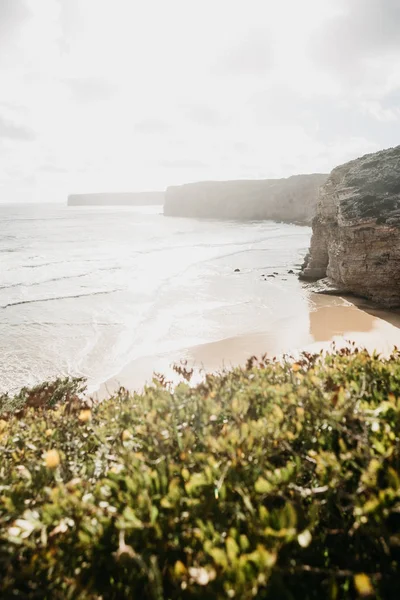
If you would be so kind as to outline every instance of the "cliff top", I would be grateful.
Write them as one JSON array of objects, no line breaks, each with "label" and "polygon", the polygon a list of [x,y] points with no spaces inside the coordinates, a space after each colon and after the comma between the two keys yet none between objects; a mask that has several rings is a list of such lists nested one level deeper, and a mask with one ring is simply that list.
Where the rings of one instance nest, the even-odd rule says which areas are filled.
[{"label": "cliff top", "polygon": [[338,200],[338,207],[343,224],[352,223],[356,220],[371,220],[381,224],[400,225],[400,146],[366,155],[339,166],[334,169],[326,183],[321,190],[320,203],[334,186],[336,196]]},{"label": "cliff top", "polygon": [[289,176],[289,177],[265,179],[249,179],[227,180],[209,180],[173,185],[168,187],[167,190],[171,189],[192,187],[193,186],[223,186],[232,185],[238,186],[257,185],[264,186],[267,184],[273,185],[278,183],[289,182],[297,182],[300,180],[307,180],[314,179],[317,181],[325,181],[329,174],[317,173],[312,173],[310,174],[297,174]]}]

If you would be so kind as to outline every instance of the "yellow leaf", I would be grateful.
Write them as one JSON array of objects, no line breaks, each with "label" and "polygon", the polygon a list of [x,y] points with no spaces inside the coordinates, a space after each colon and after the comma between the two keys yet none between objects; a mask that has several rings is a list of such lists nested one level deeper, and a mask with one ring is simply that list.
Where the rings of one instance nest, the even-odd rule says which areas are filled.
[{"label": "yellow leaf", "polygon": [[45,461],[46,467],[53,469],[57,468],[59,465],[61,461],[60,460],[60,456],[57,450],[53,449],[48,451],[45,455]]},{"label": "yellow leaf", "polygon": [[283,421],[284,417],[284,414],[281,408],[276,403],[273,407],[273,412],[279,422]]},{"label": "yellow leaf", "polygon": [[128,430],[124,430],[122,433],[122,441],[127,441],[132,438],[132,435],[130,431]]},{"label": "yellow leaf", "polygon": [[364,597],[374,596],[374,590],[371,582],[369,577],[365,573],[361,573],[354,576],[354,584],[356,589],[359,596]]},{"label": "yellow leaf", "polygon": [[265,568],[272,568],[275,564],[277,559],[277,555],[276,552],[270,551],[265,548],[266,547],[258,543],[256,551],[258,552],[260,559],[261,564]]},{"label": "yellow leaf", "polygon": [[171,502],[167,497],[163,497],[160,502],[160,506],[163,508],[168,509],[173,508],[173,506]]},{"label": "yellow leaf", "polygon": [[85,423],[91,420],[91,410],[89,409],[84,409],[80,411],[78,418],[82,423]]},{"label": "yellow leaf", "polygon": [[248,561],[249,560],[257,565],[262,569],[268,568],[267,569],[271,568],[275,565],[277,558],[277,554],[266,549],[264,545],[258,544],[256,549],[251,553],[247,555]]},{"label": "yellow leaf", "polygon": [[181,472],[182,476],[184,480],[184,481],[188,481],[190,478],[190,473],[188,469],[187,468],[183,468]]},{"label": "yellow leaf", "polygon": [[185,575],[187,570],[184,564],[179,560],[175,563],[174,568],[174,572],[175,576],[179,578]]}]

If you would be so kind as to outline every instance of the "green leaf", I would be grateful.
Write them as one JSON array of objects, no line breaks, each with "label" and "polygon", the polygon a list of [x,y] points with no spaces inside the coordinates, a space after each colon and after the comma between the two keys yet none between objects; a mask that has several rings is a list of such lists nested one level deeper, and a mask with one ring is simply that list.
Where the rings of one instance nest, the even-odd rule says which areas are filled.
[{"label": "green leaf", "polygon": [[210,556],[212,557],[215,563],[216,564],[224,568],[226,568],[228,564],[228,559],[227,555],[223,549],[215,547],[209,551]]},{"label": "green leaf", "polygon": [[261,477],[259,477],[256,482],[254,488],[257,493],[264,494],[270,493],[272,491],[273,487],[265,478]]},{"label": "green leaf", "polygon": [[231,537],[229,536],[226,540],[226,546],[227,554],[228,558],[231,563],[234,563],[239,552],[239,547],[235,540]]}]

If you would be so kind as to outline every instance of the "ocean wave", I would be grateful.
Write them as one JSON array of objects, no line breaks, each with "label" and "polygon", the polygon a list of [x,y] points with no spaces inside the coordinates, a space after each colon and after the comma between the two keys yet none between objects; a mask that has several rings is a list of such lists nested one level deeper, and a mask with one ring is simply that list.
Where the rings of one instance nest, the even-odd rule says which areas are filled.
[{"label": "ocean wave", "polygon": [[98,262],[97,258],[93,259],[77,259],[67,260],[55,261],[44,263],[29,265],[21,265],[22,268],[38,268],[46,266],[50,266],[60,264],[73,263],[78,261],[79,262]]},{"label": "ocean wave", "polygon": [[40,328],[44,326],[69,327],[77,327],[77,328],[98,326],[101,327],[119,327],[125,324],[122,322],[100,322],[96,321],[82,322],[70,322],[50,321],[23,321],[19,323],[12,323],[0,321],[0,326],[5,326],[11,328],[23,328],[36,327]]},{"label": "ocean wave", "polygon": [[81,294],[65,296],[37,299],[27,300],[10,303],[2,306],[1,308],[4,309],[9,308],[15,306],[34,303],[55,301],[60,300],[71,299],[75,299],[84,297],[88,297],[100,295],[108,295],[123,290],[119,289],[114,289],[116,290],[102,291],[94,292],[86,294]]},{"label": "ocean wave", "polygon": [[110,271],[121,270],[121,267],[103,267],[90,272],[74,275],[70,275],[54,278],[52,278],[41,281],[29,283],[21,282],[4,286],[0,286],[0,291],[2,290],[14,288],[19,287],[31,287],[43,285],[50,283],[66,280],[85,277],[90,276],[94,273],[101,271]]}]

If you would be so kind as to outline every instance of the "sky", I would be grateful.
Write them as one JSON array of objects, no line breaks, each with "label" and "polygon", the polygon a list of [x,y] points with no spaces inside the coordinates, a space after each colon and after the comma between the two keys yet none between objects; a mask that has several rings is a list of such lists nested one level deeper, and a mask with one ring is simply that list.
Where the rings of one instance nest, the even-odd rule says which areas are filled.
[{"label": "sky", "polygon": [[299,173],[326,172],[352,158],[400,143],[400,0],[0,0],[0,202],[65,202],[67,194],[83,192],[161,190],[168,186],[192,181],[284,177]]}]

